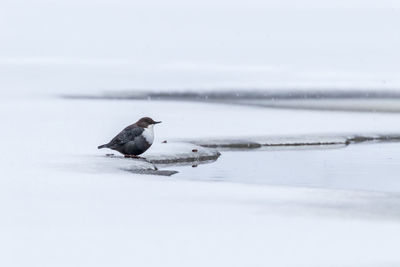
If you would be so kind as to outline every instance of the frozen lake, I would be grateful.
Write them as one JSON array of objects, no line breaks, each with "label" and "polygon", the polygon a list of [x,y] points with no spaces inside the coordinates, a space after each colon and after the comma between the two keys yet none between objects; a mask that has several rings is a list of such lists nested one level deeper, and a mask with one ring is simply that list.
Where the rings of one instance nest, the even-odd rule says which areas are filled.
[{"label": "frozen lake", "polygon": [[[349,137],[400,136],[400,33],[400,1],[387,0],[379,1],[352,0],[346,1],[290,0],[278,1],[242,0],[164,1],[92,0],[52,1],[0,0],[0,113],[2,149],[0,156],[0,266],[11,267],[226,267],[400,267],[400,184],[398,180],[400,143],[346,145]],[[97,146],[107,142],[125,127],[145,116],[162,121],[155,130],[154,145],[142,155],[152,161],[212,153],[213,146],[196,148],[188,140],[198,145],[206,141],[255,141],[260,146],[280,142],[333,143],[337,145],[303,149],[299,147],[229,151],[219,147],[221,155],[216,162],[197,166],[170,165],[160,169],[180,172],[172,176],[153,175],[152,163],[104,155],[115,151],[98,150]]]},{"label": "frozen lake", "polygon": [[[112,137],[123,127],[142,116],[150,116],[163,122],[156,130],[155,142],[146,155],[157,154],[163,150],[163,139],[170,144],[175,140],[239,139],[254,136],[352,136],[346,133],[400,133],[399,113],[357,113],[274,109],[255,107],[169,101],[121,101],[77,99],[71,100],[49,97],[37,98],[13,98],[2,100],[0,116],[5,131],[0,132],[6,153],[0,155],[3,175],[0,180],[0,210],[4,215],[0,223],[2,241],[0,247],[4,255],[0,261],[1,266],[227,266],[302,266],[306,267],[357,266],[388,266],[399,263],[400,217],[398,186],[396,179],[399,143],[317,147],[321,149],[224,151],[216,162],[195,167],[170,166],[166,168],[181,171],[172,177],[137,174],[127,171],[133,162],[122,158],[105,157],[106,151],[97,150],[97,146]],[[255,118],[250,125],[248,118]]]},{"label": "frozen lake", "polygon": [[400,143],[371,143],[346,146],[319,146],[308,148],[265,149],[248,151],[224,151],[219,159],[215,163],[200,165],[196,168],[184,167],[174,168],[180,172],[173,178],[213,181],[235,182],[257,184],[313,187],[333,189],[363,190],[389,192],[400,192]]}]

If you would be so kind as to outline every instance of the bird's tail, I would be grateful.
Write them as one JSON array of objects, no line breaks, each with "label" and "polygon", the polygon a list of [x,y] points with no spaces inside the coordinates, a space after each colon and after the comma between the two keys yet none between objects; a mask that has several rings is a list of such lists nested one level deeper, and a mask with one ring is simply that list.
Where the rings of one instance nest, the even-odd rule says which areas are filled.
[{"label": "bird's tail", "polygon": [[108,144],[105,144],[98,146],[98,149],[107,148],[108,146]]}]

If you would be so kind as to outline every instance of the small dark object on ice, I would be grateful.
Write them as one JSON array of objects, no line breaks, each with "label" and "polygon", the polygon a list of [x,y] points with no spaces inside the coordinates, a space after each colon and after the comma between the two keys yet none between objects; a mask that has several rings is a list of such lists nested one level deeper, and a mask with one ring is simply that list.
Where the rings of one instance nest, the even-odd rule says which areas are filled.
[{"label": "small dark object on ice", "polygon": [[144,117],[135,123],[127,127],[123,130],[108,143],[97,147],[98,149],[107,148],[115,150],[121,153],[126,157],[139,155],[143,153],[152,145],[154,138],[153,126],[156,124],[161,123],[161,121],[155,121],[148,117]]},{"label": "small dark object on ice", "polygon": [[191,166],[193,167],[191,168],[195,168],[199,166],[196,164]]},{"label": "small dark object on ice", "polygon": [[162,143],[167,143],[167,140],[163,140],[165,141],[162,141]]},{"label": "small dark object on ice", "polygon": [[113,157],[116,155],[112,153],[109,153],[104,156],[109,157]]},{"label": "small dark object on ice", "polygon": [[198,152],[198,150],[196,149],[192,149],[192,152]]}]

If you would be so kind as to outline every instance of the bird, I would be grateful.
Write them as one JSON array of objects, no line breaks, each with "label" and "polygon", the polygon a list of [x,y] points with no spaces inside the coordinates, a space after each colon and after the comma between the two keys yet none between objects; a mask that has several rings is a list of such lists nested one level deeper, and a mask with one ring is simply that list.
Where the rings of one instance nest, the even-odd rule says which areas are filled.
[{"label": "bird", "polygon": [[98,146],[98,149],[107,148],[118,151],[126,157],[135,158],[141,158],[137,156],[140,155],[150,148],[153,143],[154,139],[154,132],[153,128],[155,124],[161,123],[161,121],[155,121],[148,117],[143,117],[133,124],[126,127],[108,143]]}]

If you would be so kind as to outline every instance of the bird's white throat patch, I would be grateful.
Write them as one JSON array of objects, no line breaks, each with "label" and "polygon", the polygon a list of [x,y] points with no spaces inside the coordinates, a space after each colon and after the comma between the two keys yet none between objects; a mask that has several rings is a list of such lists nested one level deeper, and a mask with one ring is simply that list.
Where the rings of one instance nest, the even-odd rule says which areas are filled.
[{"label": "bird's white throat patch", "polygon": [[146,141],[150,144],[152,144],[154,140],[154,133],[153,126],[155,125],[150,125],[146,128],[144,128],[144,130],[142,134]]}]

